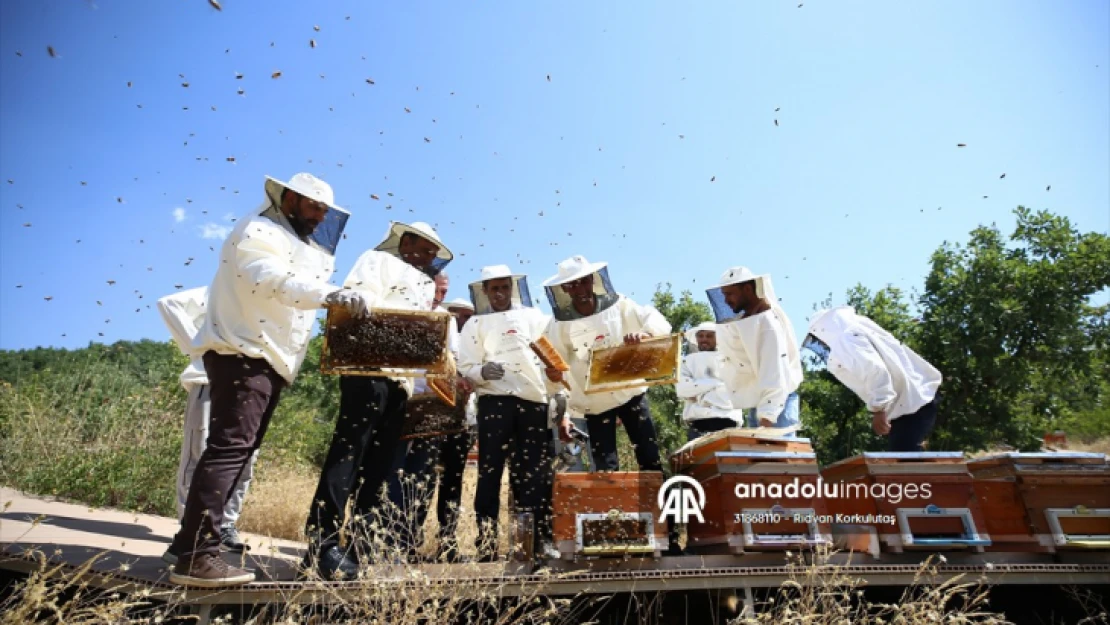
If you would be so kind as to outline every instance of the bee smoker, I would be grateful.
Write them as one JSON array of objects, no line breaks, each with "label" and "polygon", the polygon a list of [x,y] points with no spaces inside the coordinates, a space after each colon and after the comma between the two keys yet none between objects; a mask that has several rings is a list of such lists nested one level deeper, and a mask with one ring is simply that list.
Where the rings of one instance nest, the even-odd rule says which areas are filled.
[{"label": "bee smoker", "polygon": [[554,468],[556,473],[563,472],[575,465],[579,462],[585,445],[588,445],[590,439],[589,434],[572,425],[571,432],[572,441],[564,444],[560,453],[555,460]]}]

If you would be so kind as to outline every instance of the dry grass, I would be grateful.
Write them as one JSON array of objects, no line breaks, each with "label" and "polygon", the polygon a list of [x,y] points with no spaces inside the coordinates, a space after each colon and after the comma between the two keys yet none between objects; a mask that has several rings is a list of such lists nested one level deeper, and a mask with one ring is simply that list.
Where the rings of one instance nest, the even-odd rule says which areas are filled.
[{"label": "dry grass", "polygon": [[1069,442],[1067,449],[1073,451],[1079,451],[1101,453],[1110,455],[1110,437],[1106,437],[1085,443],[1081,442]]},{"label": "dry grass", "polygon": [[[303,531],[318,478],[318,469],[279,456],[269,458],[264,453],[258,461],[251,487],[244,502],[244,508],[238,524],[240,530],[264,536],[302,542],[306,539]],[[460,516],[456,535],[462,555],[475,555],[474,545],[477,538],[477,523],[472,507],[476,488],[477,468],[469,465],[464,473]],[[429,538],[420,551],[420,555],[431,556],[436,552],[439,527],[434,508],[439,489],[431,495],[432,507],[424,524],[423,535]],[[509,493],[508,470],[502,479],[502,505],[499,523],[499,553],[506,553],[509,546],[508,541],[509,513],[508,509]],[[394,513],[393,517],[408,516],[403,513]],[[399,523],[395,517],[392,523]]]},{"label": "dry grass", "polygon": [[988,589],[982,581],[967,581],[960,577],[945,581],[938,580],[939,562],[932,556],[922,564],[915,577],[914,585],[906,589],[898,602],[893,604],[869,602],[864,598],[861,581],[845,574],[841,567],[830,565],[831,550],[822,549],[811,554],[792,554],[787,569],[790,579],[782,584],[774,596],[757,609],[757,614],[742,616],[730,625],[796,624],[817,625],[859,624],[863,625],[927,623],[1001,625],[1011,623],[1003,614],[988,611]]}]

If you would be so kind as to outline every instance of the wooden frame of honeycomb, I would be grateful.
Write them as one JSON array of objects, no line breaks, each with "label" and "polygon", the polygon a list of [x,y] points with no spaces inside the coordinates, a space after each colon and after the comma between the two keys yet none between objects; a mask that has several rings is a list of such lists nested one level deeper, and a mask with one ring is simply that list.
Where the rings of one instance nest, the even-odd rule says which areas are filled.
[{"label": "wooden frame of honeycomb", "polygon": [[455,376],[455,366],[448,347],[449,327],[455,321],[449,313],[381,308],[372,310],[369,319],[353,319],[343,307],[329,307],[327,316],[320,362],[321,372],[326,375],[343,375],[389,377],[417,377],[438,378]]},{"label": "wooden frame of honeycomb", "polygon": [[[569,366],[555,348],[546,337],[542,336],[528,345],[546,367],[552,368],[564,373],[570,370]],[[561,384],[569,391],[571,387],[564,377]]]},{"label": "wooden frame of honeycomb", "polygon": [[637,344],[611,347],[591,350],[585,391],[587,395],[639,387],[673,384],[677,382],[681,355],[681,334],[646,339]]}]

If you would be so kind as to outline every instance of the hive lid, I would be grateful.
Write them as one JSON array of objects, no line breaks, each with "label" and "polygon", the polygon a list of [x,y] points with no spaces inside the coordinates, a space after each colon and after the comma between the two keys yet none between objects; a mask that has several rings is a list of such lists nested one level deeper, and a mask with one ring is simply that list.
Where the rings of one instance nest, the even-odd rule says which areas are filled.
[{"label": "hive lid", "polygon": [[831,468],[841,466],[861,464],[873,465],[884,464],[911,463],[956,464],[966,462],[964,452],[866,452],[834,463],[825,468]]}]

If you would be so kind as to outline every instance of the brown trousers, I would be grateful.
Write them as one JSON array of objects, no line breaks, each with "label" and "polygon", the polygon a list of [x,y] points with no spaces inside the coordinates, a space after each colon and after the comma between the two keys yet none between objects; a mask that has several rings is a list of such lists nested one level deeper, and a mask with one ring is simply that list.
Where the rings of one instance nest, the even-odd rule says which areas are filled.
[{"label": "brown trousers", "polygon": [[247,466],[253,453],[259,448],[286,382],[266,360],[249,358],[237,355],[221,355],[209,350],[202,358],[209,379],[210,405],[210,424],[207,444],[195,468],[185,506],[181,529],[175,538],[174,548],[184,559],[206,553],[215,555],[219,553],[220,541],[219,529],[223,521],[223,512],[239,478]]}]

